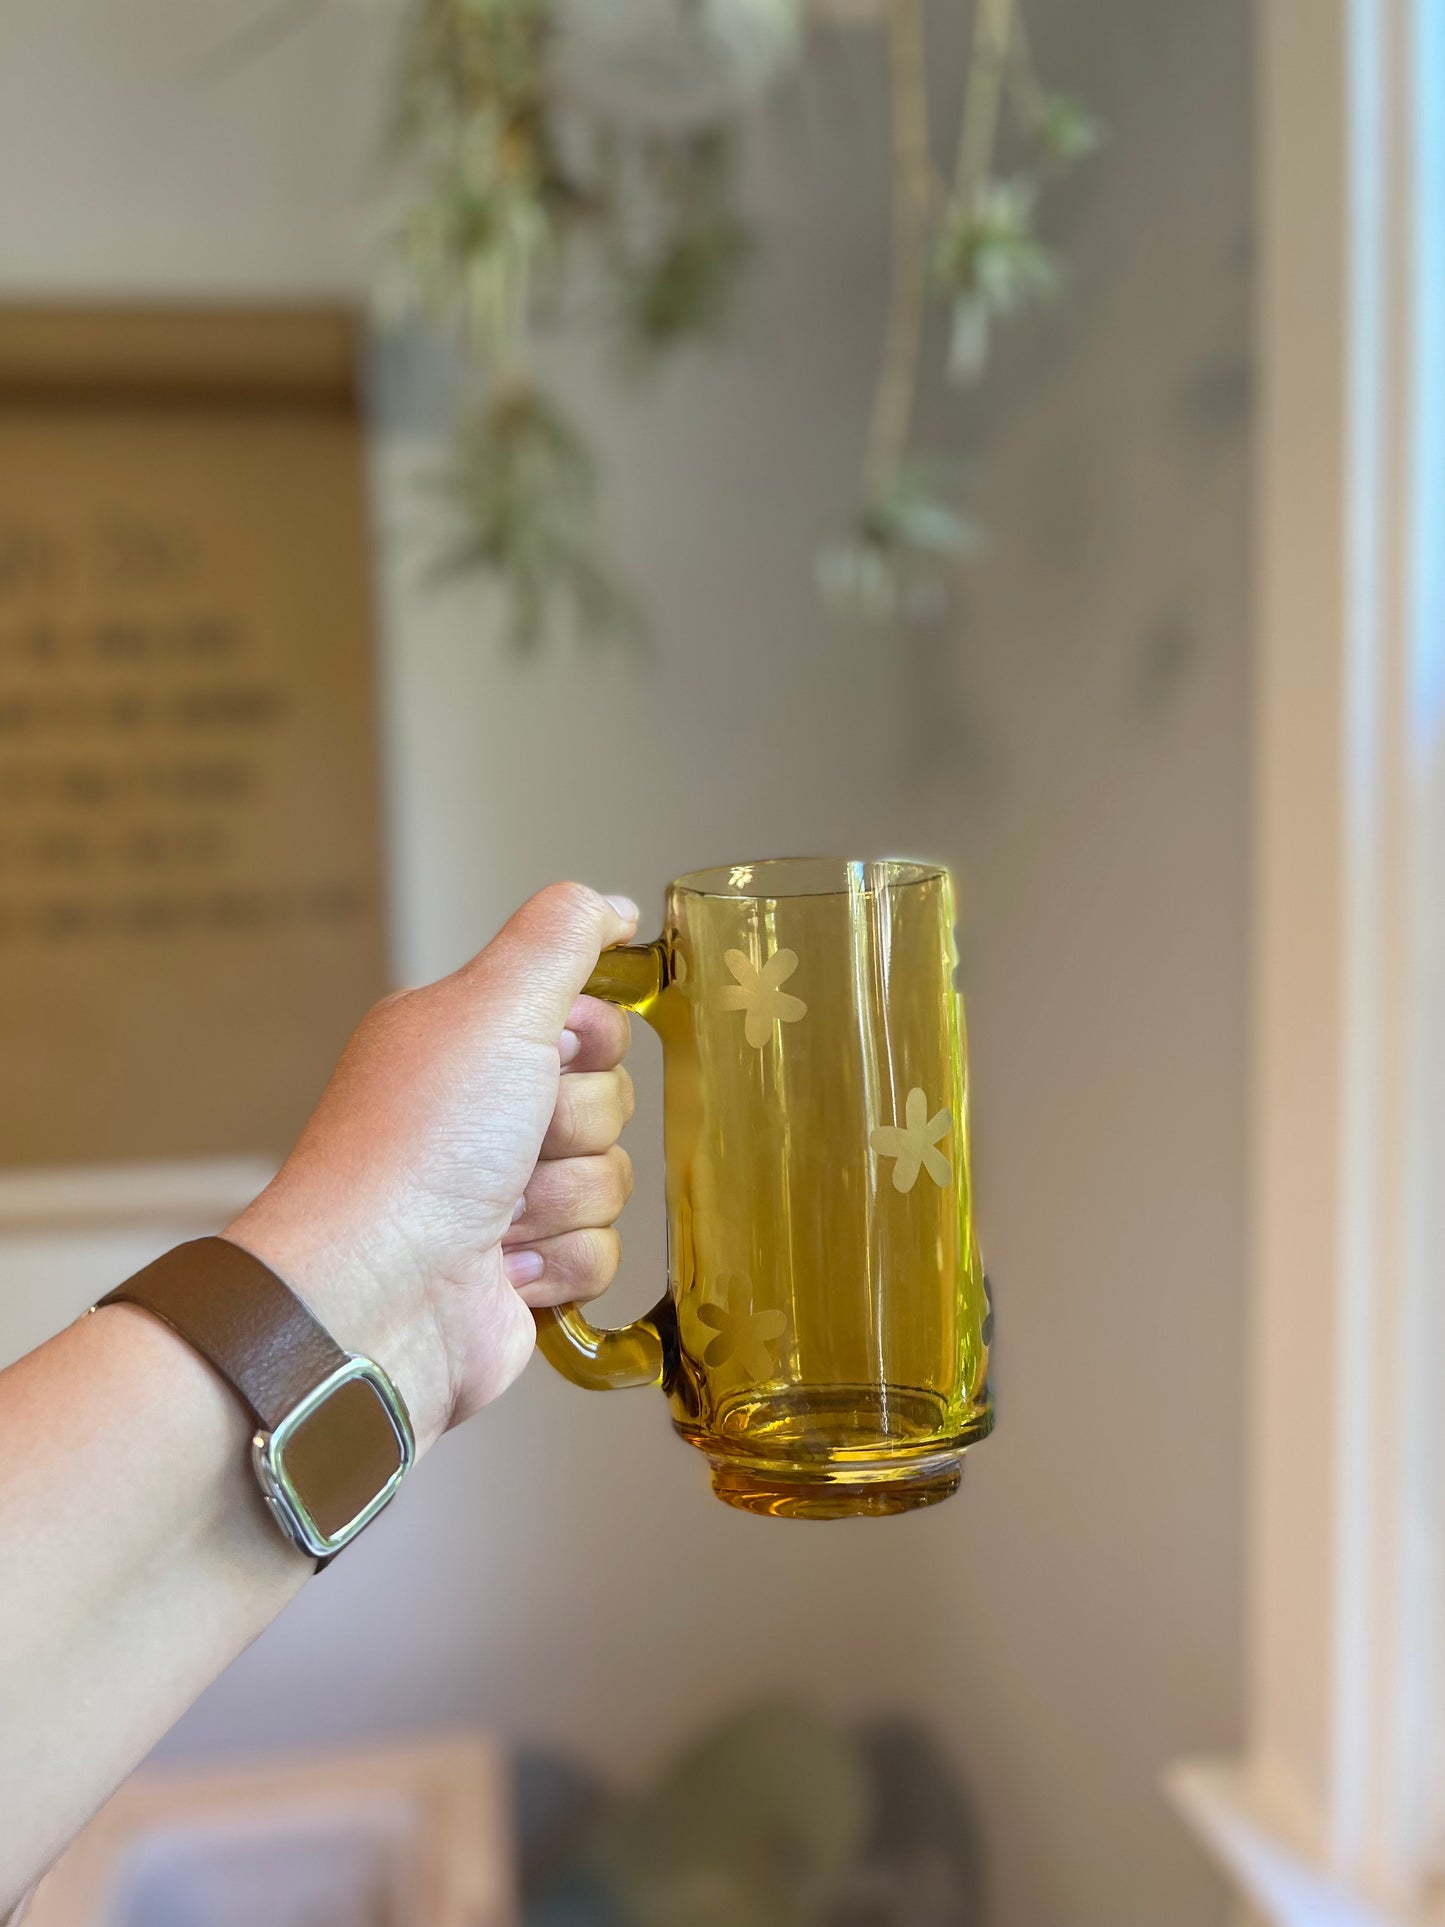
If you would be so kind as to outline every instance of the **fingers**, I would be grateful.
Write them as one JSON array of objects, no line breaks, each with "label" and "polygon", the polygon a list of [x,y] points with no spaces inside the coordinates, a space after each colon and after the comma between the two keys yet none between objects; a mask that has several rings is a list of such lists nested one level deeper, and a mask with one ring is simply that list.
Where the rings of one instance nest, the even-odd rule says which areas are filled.
[{"label": "fingers", "polygon": [[[567,1069],[574,1072],[608,1070],[620,1064],[627,1054],[631,1039],[631,1027],[627,1012],[599,999],[585,996],[577,999],[568,1015],[563,1036],[563,1060]],[[565,1041],[569,1034],[577,1039],[576,1046],[568,1046]]]},{"label": "fingers", "polygon": [[584,1008],[596,1000],[581,999],[571,1013],[580,1042],[578,1060],[614,1059],[614,1068],[575,1070],[560,1080],[555,1110],[524,1198],[521,1214],[504,1234],[504,1269],[520,1296],[532,1309],[588,1300],[598,1295],[613,1280],[620,1258],[620,1242],[613,1224],[633,1191],[631,1158],[615,1140],[635,1108],[632,1079],[616,1059],[628,1041],[608,1020],[623,1014],[596,1004],[600,1019]]},{"label": "fingers", "polygon": [[522,1301],[534,1308],[588,1301],[601,1293],[614,1278],[620,1259],[620,1239],[614,1227],[595,1227],[571,1231],[527,1247],[509,1250],[503,1259],[506,1272]]},{"label": "fingers", "polygon": [[526,1246],[571,1230],[609,1226],[619,1216],[634,1188],[631,1159],[622,1147],[615,1145],[601,1154],[539,1162],[527,1187],[522,1214],[503,1235],[504,1247]]},{"label": "fingers", "polygon": [[613,1145],[633,1113],[635,1102],[632,1080],[624,1066],[609,1071],[571,1072],[560,1080],[554,1112],[543,1139],[540,1155],[542,1159],[573,1158],[601,1153]]},{"label": "fingers", "polygon": [[523,905],[466,970],[500,974],[535,1013],[541,1029],[558,1034],[604,948],[627,940],[635,933],[638,911],[628,898],[609,898],[577,883],[560,883],[544,888]]}]

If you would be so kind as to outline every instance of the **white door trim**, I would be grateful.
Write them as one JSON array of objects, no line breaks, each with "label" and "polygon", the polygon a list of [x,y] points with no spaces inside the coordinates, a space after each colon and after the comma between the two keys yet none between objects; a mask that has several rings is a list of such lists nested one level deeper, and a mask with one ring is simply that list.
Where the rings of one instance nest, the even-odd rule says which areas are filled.
[{"label": "white door trim", "polygon": [[[1250,1747],[1245,1761],[1175,1772],[1178,1801],[1270,1919],[1421,1920],[1435,1872],[1440,1795],[1431,1738],[1445,1713],[1439,1682],[1440,1431],[1428,1393],[1445,1367],[1439,1302],[1445,1279],[1445,965],[1445,844],[1439,584],[1439,396],[1445,353],[1427,297],[1445,194],[1421,158],[1444,102],[1428,95],[1441,0],[1264,0],[1261,13],[1255,965]],[[1264,1865],[1294,1865],[1301,1881],[1261,1880]],[[1343,1912],[1319,1912],[1320,1881]]]}]

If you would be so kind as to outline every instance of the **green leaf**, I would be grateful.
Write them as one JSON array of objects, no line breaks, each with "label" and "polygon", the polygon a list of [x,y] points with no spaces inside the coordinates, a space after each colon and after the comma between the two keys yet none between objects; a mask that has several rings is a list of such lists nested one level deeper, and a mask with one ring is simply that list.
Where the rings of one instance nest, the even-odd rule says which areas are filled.
[{"label": "green leaf", "polygon": [[954,297],[978,297],[996,315],[1011,315],[1029,302],[1055,293],[1060,281],[1056,259],[1035,234],[1033,224],[1036,190],[1031,182],[1016,180],[987,182],[971,209],[952,201],[945,209],[934,257],[934,279],[940,290]]},{"label": "green leaf", "polygon": [[647,151],[645,225],[650,231],[642,245],[618,251],[617,268],[621,316],[627,342],[637,359],[648,359],[691,338],[717,340],[725,333],[744,274],[754,256],[754,239],[736,208],[736,138],[732,129],[714,124],[697,133],[658,142]]},{"label": "green leaf", "polygon": [[649,355],[676,345],[685,339],[721,338],[734,306],[740,282],[753,254],[752,237],[737,220],[722,217],[677,234],[640,261],[624,265],[619,277],[624,327],[634,347]]},{"label": "green leaf", "polygon": [[1041,153],[1058,168],[1067,167],[1096,153],[1104,144],[1107,134],[1104,123],[1090,112],[1077,100],[1061,94],[1042,94],[1036,103],[1030,119],[1030,132]]},{"label": "green leaf", "polygon": [[836,610],[881,625],[912,616],[937,615],[947,603],[945,564],[971,560],[984,550],[984,534],[978,524],[957,505],[957,469],[936,465],[903,470],[861,507],[850,531],[821,549],[816,566],[819,591]]},{"label": "green leaf", "polygon": [[937,481],[923,470],[904,470],[863,509],[859,522],[863,531],[886,545],[947,557],[966,558],[978,554],[981,538],[977,524],[943,493]]}]

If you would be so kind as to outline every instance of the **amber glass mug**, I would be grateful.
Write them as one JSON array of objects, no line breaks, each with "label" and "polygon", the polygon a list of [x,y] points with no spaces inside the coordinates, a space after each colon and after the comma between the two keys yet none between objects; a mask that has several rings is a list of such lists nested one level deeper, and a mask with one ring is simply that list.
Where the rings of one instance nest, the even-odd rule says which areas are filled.
[{"label": "amber glass mug", "polygon": [[974,1231],[969,1170],[965,1032],[955,984],[954,897],[947,871],[911,862],[785,859],[704,870],[669,885],[663,931],[654,942],[607,951],[586,989],[645,1018],[662,1037],[669,1291],[644,1319],[600,1332],[573,1306],[539,1314],[539,1348],[564,1376],[589,1389],[662,1385],[678,1432],[708,1457],[717,1496],[752,1513],[819,1518],[894,1513],[938,1502],[958,1488],[963,1451],[993,1426],[987,1367],[992,1315]]}]

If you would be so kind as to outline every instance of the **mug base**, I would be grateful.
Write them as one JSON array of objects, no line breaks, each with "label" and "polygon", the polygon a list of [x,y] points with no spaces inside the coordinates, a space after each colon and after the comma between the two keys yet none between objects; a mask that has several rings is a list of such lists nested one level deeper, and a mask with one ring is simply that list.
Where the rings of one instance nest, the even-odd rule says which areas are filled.
[{"label": "mug base", "polygon": [[829,1519],[893,1515],[936,1504],[952,1495],[960,1485],[963,1469],[961,1453],[913,1464],[850,1465],[845,1476],[820,1477],[785,1473],[733,1460],[711,1459],[713,1491],[724,1503],[750,1513],[783,1518]]}]

